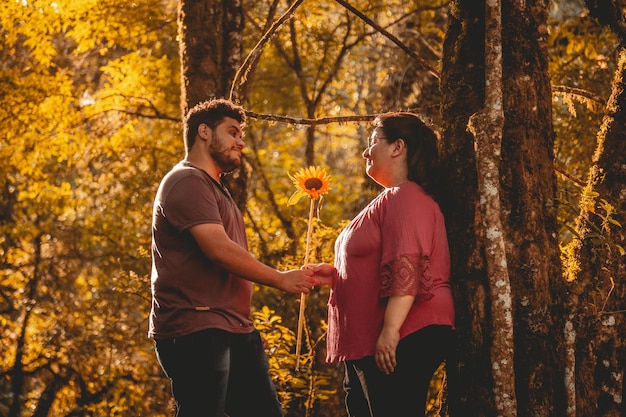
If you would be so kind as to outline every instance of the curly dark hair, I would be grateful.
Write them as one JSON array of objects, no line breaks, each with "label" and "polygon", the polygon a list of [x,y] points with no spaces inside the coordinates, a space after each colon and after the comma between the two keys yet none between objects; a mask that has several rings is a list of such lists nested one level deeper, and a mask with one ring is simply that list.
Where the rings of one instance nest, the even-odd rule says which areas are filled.
[{"label": "curly dark hair", "polygon": [[183,137],[186,150],[189,151],[194,144],[198,129],[201,124],[206,124],[209,128],[214,129],[227,117],[237,120],[243,126],[246,120],[246,114],[244,109],[240,105],[236,104],[229,100],[221,98],[213,98],[197,104],[189,110],[183,121],[184,130],[183,131]]}]

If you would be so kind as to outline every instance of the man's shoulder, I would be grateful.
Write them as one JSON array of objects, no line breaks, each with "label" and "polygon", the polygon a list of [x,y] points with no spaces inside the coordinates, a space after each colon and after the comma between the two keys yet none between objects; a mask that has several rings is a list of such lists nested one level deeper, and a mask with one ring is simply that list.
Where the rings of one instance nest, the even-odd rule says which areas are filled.
[{"label": "man's shoulder", "polygon": [[175,165],[162,179],[157,192],[157,199],[161,201],[169,200],[169,196],[174,195],[178,196],[205,195],[217,194],[215,185],[210,180],[206,174],[195,168],[180,164]]},{"label": "man's shoulder", "polygon": [[172,185],[181,181],[199,181],[207,184],[211,184],[207,174],[197,168],[179,163],[172,168],[163,178],[162,183],[166,183]]},{"label": "man's shoulder", "polygon": [[201,176],[201,172],[196,168],[192,166],[184,164],[182,161],[173,166],[170,170],[165,176],[165,178],[172,177],[177,177],[175,178],[190,176]]}]

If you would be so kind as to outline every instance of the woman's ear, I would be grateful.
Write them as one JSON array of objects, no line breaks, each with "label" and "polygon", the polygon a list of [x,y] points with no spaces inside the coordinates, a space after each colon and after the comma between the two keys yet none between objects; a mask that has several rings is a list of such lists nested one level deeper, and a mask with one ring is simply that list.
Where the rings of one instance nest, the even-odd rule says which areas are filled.
[{"label": "woman's ear", "polygon": [[405,139],[399,138],[398,139],[394,141],[393,145],[392,156],[398,156],[402,154],[406,149],[406,144],[404,140]]}]

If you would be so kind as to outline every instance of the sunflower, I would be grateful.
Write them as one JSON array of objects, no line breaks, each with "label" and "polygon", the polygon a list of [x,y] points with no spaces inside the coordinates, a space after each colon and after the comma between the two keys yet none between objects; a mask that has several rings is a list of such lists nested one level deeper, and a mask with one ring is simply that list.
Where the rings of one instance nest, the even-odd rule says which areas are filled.
[{"label": "sunflower", "polygon": [[[306,244],[304,265],[308,265],[313,228],[314,207],[317,205],[319,213],[319,209],[323,195],[330,189],[330,177],[326,174],[325,170],[319,167],[312,166],[302,169],[293,176],[289,175],[296,187],[296,192],[288,199],[288,205],[294,205],[305,195],[310,196],[310,206],[308,222],[308,229],[306,239]],[[305,294],[301,292],[296,345],[296,370],[299,370],[300,358],[300,352],[302,341],[302,334],[305,317]]]},{"label": "sunflower", "polygon": [[296,204],[304,195],[309,195],[314,200],[318,199],[330,189],[330,176],[328,176],[325,170],[319,167],[312,166],[307,168],[303,168],[293,176],[289,175],[297,189],[288,201],[288,205]]}]

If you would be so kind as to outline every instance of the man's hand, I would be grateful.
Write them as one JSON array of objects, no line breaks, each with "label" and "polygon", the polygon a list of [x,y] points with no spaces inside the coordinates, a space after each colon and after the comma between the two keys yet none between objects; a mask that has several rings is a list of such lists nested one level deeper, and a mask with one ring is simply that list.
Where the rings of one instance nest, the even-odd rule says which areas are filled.
[{"label": "man's hand", "polygon": [[303,293],[308,294],[312,288],[316,285],[316,282],[313,271],[305,269],[298,270],[292,270],[281,272],[283,276],[279,283],[276,283],[281,290],[291,293]]}]

